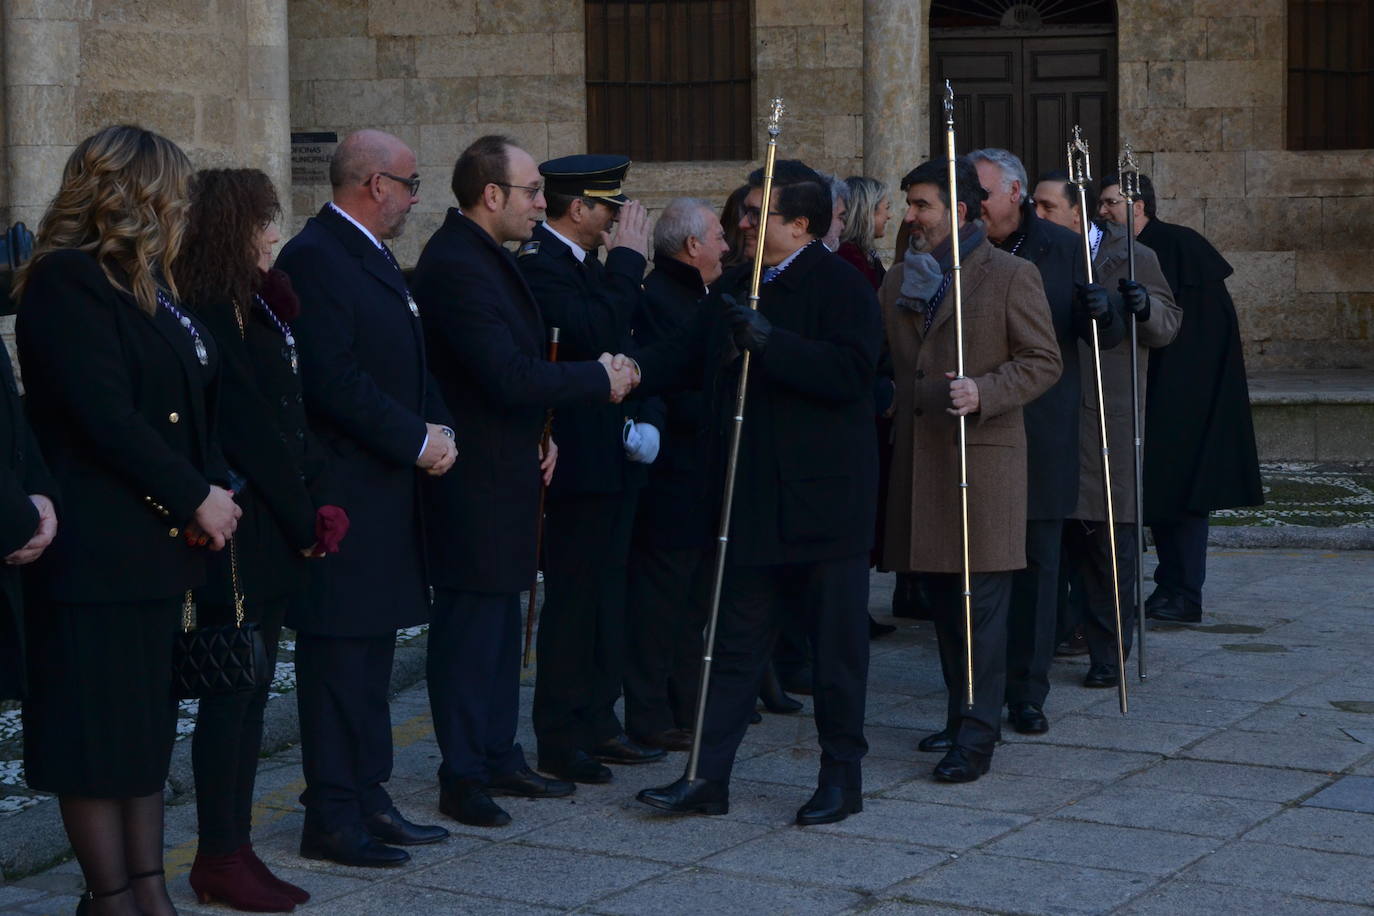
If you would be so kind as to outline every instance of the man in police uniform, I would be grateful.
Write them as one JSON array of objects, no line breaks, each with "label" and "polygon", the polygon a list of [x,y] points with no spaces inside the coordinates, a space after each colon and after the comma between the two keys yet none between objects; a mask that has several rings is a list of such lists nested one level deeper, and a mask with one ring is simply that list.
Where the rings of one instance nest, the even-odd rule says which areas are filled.
[{"label": "man in police uniform", "polygon": [[[637,492],[645,480],[644,466],[657,455],[659,420],[641,423],[635,405],[598,404],[562,408],[555,414],[553,435],[560,447],[559,466],[548,491],[544,549],[545,595],[538,636],[538,665],[533,715],[540,769],[566,780],[588,783],[607,783],[613,776],[599,761],[626,764],[659,760],[665,752],[629,740],[613,710],[621,689],[625,640],[626,567]],[[628,347],[632,317],[640,307],[649,225],[644,207],[626,198],[620,186],[630,163],[626,157],[579,155],[548,161],[540,166],[546,197],[546,221],[518,251],[517,262],[548,327],[560,327],[560,359],[595,360],[603,352],[619,353]],[[602,244],[610,249],[604,266],[596,255]]]}]

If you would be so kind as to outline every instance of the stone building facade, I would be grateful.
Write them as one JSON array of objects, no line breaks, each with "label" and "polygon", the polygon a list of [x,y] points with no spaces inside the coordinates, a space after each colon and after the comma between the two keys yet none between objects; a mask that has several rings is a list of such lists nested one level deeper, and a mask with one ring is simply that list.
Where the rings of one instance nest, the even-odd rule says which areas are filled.
[{"label": "stone building facade", "polygon": [[[113,120],[136,120],[173,137],[202,165],[238,163],[265,168],[282,190],[290,225],[297,226],[329,196],[324,183],[290,180],[290,134],[381,127],[402,136],[416,151],[426,186],[397,254],[409,263],[452,201],[447,186],[453,159],[468,141],[490,131],[509,133],[538,158],[582,151],[587,143],[586,32],[583,0],[3,0],[5,81],[0,196],[5,218],[36,224],[74,141]],[[1119,0],[1115,58],[1117,120],[1159,188],[1161,217],[1194,226],[1213,240],[1237,268],[1232,282],[1251,368],[1374,367],[1374,150],[1294,151],[1286,149],[1287,0]],[[770,97],[783,96],[789,108],[779,152],[840,174],[868,173],[892,183],[931,151],[929,0],[747,0],[751,24],[754,114],[765,113]],[[629,175],[630,190],[653,207],[680,193],[720,200],[756,162],[638,162]],[[762,122],[756,118],[757,152],[762,152]]]}]

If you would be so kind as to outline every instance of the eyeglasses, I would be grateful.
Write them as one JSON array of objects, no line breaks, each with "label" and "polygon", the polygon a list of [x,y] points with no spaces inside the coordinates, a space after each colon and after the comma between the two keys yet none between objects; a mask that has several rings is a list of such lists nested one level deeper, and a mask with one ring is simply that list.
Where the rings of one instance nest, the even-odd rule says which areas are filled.
[{"label": "eyeglasses", "polygon": [[513,184],[505,182],[490,182],[492,184],[509,189],[518,189],[526,191],[531,200],[536,198],[545,191],[542,186],[526,186]]},{"label": "eyeglasses", "polygon": [[[374,173],[397,182],[406,185],[411,196],[417,196],[420,188],[421,181],[420,177],[405,178],[383,171],[382,172]],[[371,176],[368,180],[365,184],[371,183]]]},{"label": "eyeglasses", "polygon": [[[758,224],[761,212],[758,207],[746,206],[741,209],[741,215],[743,219],[753,226]],[[780,212],[771,210],[767,212],[769,216],[783,216]]]}]

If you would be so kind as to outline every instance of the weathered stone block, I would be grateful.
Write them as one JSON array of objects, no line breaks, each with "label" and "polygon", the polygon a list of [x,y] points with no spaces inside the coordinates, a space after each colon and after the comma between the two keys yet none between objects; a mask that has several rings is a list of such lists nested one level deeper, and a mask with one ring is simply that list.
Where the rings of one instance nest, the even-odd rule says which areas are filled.
[{"label": "weathered stone block", "polygon": [[1207,58],[1214,60],[1242,60],[1256,57],[1255,34],[1255,18],[1246,16],[1238,17],[1209,19],[1207,26]]},{"label": "weathered stone block", "polygon": [[1244,197],[1246,185],[1245,154],[1237,152],[1157,152],[1154,157],[1154,181],[1157,193],[1162,198],[1181,197],[1185,195],[1207,198],[1214,197]]},{"label": "weathered stone block", "polygon": [[290,70],[292,80],[314,79],[325,80],[356,79],[371,79],[377,76],[377,44],[374,39],[359,36],[302,39],[290,41]]},{"label": "weathered stone block", "polygon": [[1283,109],[1278,106],[1257,107],[1225,110],[1221,117],[1222,127],[1222,148],[1226,150],[1275,149],[1283,147]]},{"label": "weathered stone block", "polygon": [[796,29],[788,27],[774,27],[755,29],[755,42],[757,66],[759,70],[792,69],[798,66],[797,55],[797,38]]},{"label": "weathered stone block", "polygon": [[1374,261],[1368,250],[1348,249],[1324,249],[1298,252],[1297,269],[1297,290],[1304,292],[1361,292],[1374,291]]},{"label": "weathered stone block", "polygon": [[1285,0],[1250,0],[1244,3],[1238,3],[1233,0],[1192,0],[1192,11],[1194,16],[1218,17],[1282,16],[1286,11]]},{"label": "weathered stone block", "polygon": [[468,36],[424,36],[416,39],[416,71],[418,77],[483,76],[525,76],[548,73],[553,61],[552,34],[530,35],[479,34]]},{"label": "weathered stone block", "polygon": [[214,96],[201,96],[200,101],[199,129],[197,133],[197,144],[202,147],[211,146],[234,148],[238,137],[238,99],[234,97]]},{"label": "weathered stone block", "polygon": [[1298,152],[1275,150],[1250,150],[1245,153],[1246,167],[1246,185],[1252,193],[1266,196],[1327,197],[1374,196],[1374,151]]},{"label": "weathered stone block", "polygon": [[433,123],[473,122],[478,120],[478,78],[436,78],[432,79],[414,79],[406,81],[406,118],[418,124]]},{"label": "weathered stone block", "polygon": [[1257,57],[1282,59],[1286,56],[1288,40],[1286,18],[1282,15],[1255,17],[1255,51]]},{"label": "weathered stone block", "polygon": [[1122,135],[1150,145],[1151,150],[1158,152],[1203,152],[1217,150],[1221,145],[1221,122],[1214,111],[1197,109],[1151,107],[1143,110],[1122,110],[1120,120]]},{"label": "weathered stone block", "polygon": [[193,94],[151,90],[134,91],[128,90],[94,91],[83,88],[77,92],[76,102],[79,122],[78,133],[83,136],[106,124],[119,123],[138,123],[180,143],[191,142],[196,136],[196,98]]},{"label": "weathered stone block", "polygon": [[1205,205],[1203,200],[1195,197],[1168,199],[1161,197],[1158,201],[1158,213],[1159,217],[1169,222],[1181,224],[1202,232],[1205,225]]},{"label": "weathered stone block", "polygon": [[293,41],[311,38],[360,36],[367,34],[369,10],[369,0],[291,0],[287,3],[289,35]]},{"label": "weathered stone block", "polygon": [[314,102],[319,115],[325,123],[350,125],[356,129],[386,123],[404,116],[406,100],[405,81],[401,80],[320,80],[315,85]]},{"label": "weathered stone block", "polygon": [[498,77],[481,77],[478,81],[478,120],[499,121],[521,116],[530,119],[546,118],[550,120],[569,121],[584,116],[586,109],[585,88],[580,79],[564,77],[533,76],[517,79]]},{"label": "weathered stone block", "polygon": [[547,154],[550,158],[581,153],[586,150],[586,124],[584,119],[563,122],[550,122],[547,126],[548,147]]},{"label": "weathered stone block", "polygon": [[824,56],[825,66],[833,68],[850,68],[857,69],[863,67],[863,36],[862,29],[845,27],[826,30],[824,39],[825,51]]},{"label": "weathered stone block", "polygon": [[289,92],[288,53],[285,46],[272,46],[250,45],[245,50],[245,67],[247,82],[247,99],[279,99],[286,102]]},{"label": "weathered stone block", "polygon": [[553,72],[557,74],[583,76],[586,68],[586,54],[582,31],[574,32],[558,33],[553,36]]},{"label": "weathered stone block", "polygon": [[412,78],[416,76],[414,38],[407,36],[388,36],[377,38],[377,75],[381,78]]},{"label": "weathered stone block", "polygon": [[1150,107],[1165,108],[1183,108],[1186,103],[1186,87],[1185,64],[1179,61],[1148,62],[1148,103]]},{"label": "weathered stone block", "polygon": [[[386,36],[441,35],[471,33],[477,29],[477,0],[369,0],[367,34],[375,37]],[[489,3],[485,6],[501,6],[506,5]]]},{"label": "weathered stone block", "polygon": [[824,150],[826,156],[839,159],[854,158],[860,154],[861,136],[856,117],[849,115],[832,115],[824,117]]},{"label": "weathered stone block", "polygon": [[[72,150],[70,146],[43,145],[39,146],[11,146],[8,151],[10,187],[10,206],[14,215],[19,207],[29,206],[45,210],[59,186],[64,165]],[[38,223],[37,219],[29,219],[29,226],[36,227]]]},{"label": "weathered stone block", "polygon": [[1180,16],[1144,16],[1127,20],[1125,14],[1131,4],[1123,4],[1120,9],[1123,15],[1121,29],[1122,35],[1134,35],[1133,40],[1120,43],[1120,54],[1123,61],[1180,61],[1200,59],[1206,55],[1206,20],[1198,17]]},{"label": "weathered stone block", "polygon": [[478,20],[477,31],[481,33],[526,34],[557,32],[585,32],[584,4],[578,0],[501,0],[497,2],[482,0],[478,5]]},{"label": "weathered stone block", "polygon": [[1148,63],[1141,61],[1129,61],[1119,65],[1119,104],[1122,109],[1142,109],[1148,106],[1149,80]]},{"label": "weathered stone block", "polygon": [[287,45],[289,33],[287,3],[283,3],[278,0],[245,0],[245,34],[248,44],[269,45]]},{"label": "weathered stone block", "polygon": [[1283,101],[1285,74],[1282,61],[1277,59],[1247,60],[1192,60],[1186,62],[1186,90],[1187,106],[1197,108],[1225,108],[1281,105]]},{"label": "weathered stone block", "polygon": [[77,90],[71,86],[41,85],[11,85],[4,94],[6,122],[13,125],[22,125],[22,143],[30,145],[73,145],[82,138],[81,123],[77,115]]},{"label": "weathered stone block", "polygon": [[1303,198],[1212,198],[1206,201],[1205,235],[1220,250],[1232,251],[1243,250],[1270,252],[1323,247],[1331,242],[1322,235],[1322,206],[1320,200]]},{"label": "weathered stone block", "polygon": [[290,80],[290,110],[292,130],[304,130],[318,123],[314,110],[313,97],[314,81],[304,80]]},{"label": "weathered stone block", "polygon": [[850,70],[815,69],[806,70],[761,72],[756,80],[756,111],[766,111],[769,99],[783,97],[789,110],[797,113],[797,117],[788,119],[789,133],[794,125],[829,114],[862,114],[862,82],[857,72]]},{"label": "weathered stone block", "polygon": [[436,169],[451,170],[458,156],[472,141],[485,134],[503,134],[510,137],[537,161],[548,159],[548,147],[547,126],[542,122],[513,123],[492,121],[462,124],[426,124],[420,126],[417,153],[422,171]]},{"label": "weathered stone block", "polygon": [[6,20],[11,23],[22,19],[61,20],[77,21],[89,19],[92,11],[93,0],[12,0],[5,8]]},{"label": "weathered stone block", "polygon": [[[834,0],[756,0],[754,16],[755,27],[774,26],[796,26],[843,25],[850,21],[850,12],[845,5]],[[859,19],[854,19],[855,26],[859,25]]]},{"label": "weathered stone block", "polygon": [[210,0],[93,0],[92,13],[95,21],[103,23],[128,24],[142,26],[154,24],[160,29],[203,30],[212,18],[212,5]]},{"label": "weathered stone block", "polygon": [[1326,198],[1321,201],[1321,234],[1326,244],[1334,244],[1344,247],[1364,248],[1374,250],[1374,198],[1364,197],[1348,197],[1344,198]]},{"label": "weathered stone block", "polygon": [[14,20],[6,23],[5,70],[7,85],[73,85],[82,71],[82,53],[81,28],[76,22],[32,20]]}]

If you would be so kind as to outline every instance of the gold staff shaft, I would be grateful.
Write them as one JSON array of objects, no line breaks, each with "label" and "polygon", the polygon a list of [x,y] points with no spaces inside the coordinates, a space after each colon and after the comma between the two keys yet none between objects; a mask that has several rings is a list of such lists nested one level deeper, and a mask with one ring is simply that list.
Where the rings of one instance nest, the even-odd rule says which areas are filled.
[{"label": "gold staff shaft", "polygon": [[[1138,677],[1143,681],[1147,676],[1143,581],[1144,573],[1143,478],[1143,436],[1142,407],[1139,386],[1137,324],[1132,315],[1128,317],[1130,332],[1130,357],[1133,445],[1133,491],[1135,514],[1135,568],[1134,597],[1136,616]],[[1126,203],[1126,223],[1128,242],[1128,279],[1133,282],[1136,278],[1134,202],[1138,198],[1139,168],[1130,145],[1126,143],[1118,165],[1119,190]]]},{"label": "gold staff shaft", "polygon": [[[727,462],[710,606],[705,633],[705,641],[692,741],[685,776],[690,781],[697,777],[725,568],[737,466],[743,424],[750,365],[750,351],[743,350],[727,456]],[[777,140],[783,108],[781,99],[774,99],[768,127],[768,138],[749,298],[749,307],[757,311],[763,267],[764,247],[771,196]]]},{"label": "gold staff shaft", "polygon": [[[1091,345],[1095,378],[1108,544],[1109,548],[1118,666],[1118,689],[1121,714],[1127,714],[1128,708],[1119,578],[1115,533],[1106,414],[1098,328],[1096,320],[1091,320]],[[1091,243],[1091,231],[1087,210],[1086,186],[1091,179],[1089,152],[1086,142],[1082,140],[1080,128],[1076,124],[1067,151],[1070,180],[1077,188],[1080,210],[1080,227],[1084,257],[1086,282],[1090,284],[1094,282]]]}]

